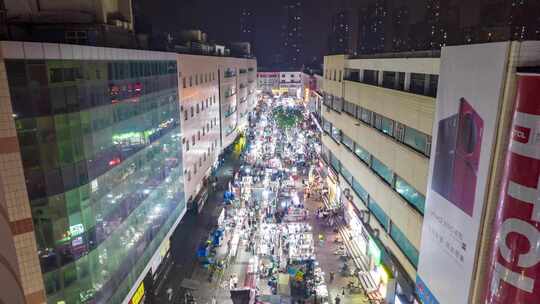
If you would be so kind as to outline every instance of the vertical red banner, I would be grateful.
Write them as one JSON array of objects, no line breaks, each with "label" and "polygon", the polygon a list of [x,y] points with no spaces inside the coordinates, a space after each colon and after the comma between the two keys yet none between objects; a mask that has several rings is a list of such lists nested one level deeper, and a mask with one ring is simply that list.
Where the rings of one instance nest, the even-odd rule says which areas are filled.
[{"label": "vertical red banner", "polygon": [[539,303],[540,299],[540,167],[540,74],[525,74],[518,76],[518,88],[511,132],[511,136],[505,162],[504,174],[501,183],[501,192],[496,219],[494,223],[494,239],[486,284],[484,303],[497,304],[524,303]]}]

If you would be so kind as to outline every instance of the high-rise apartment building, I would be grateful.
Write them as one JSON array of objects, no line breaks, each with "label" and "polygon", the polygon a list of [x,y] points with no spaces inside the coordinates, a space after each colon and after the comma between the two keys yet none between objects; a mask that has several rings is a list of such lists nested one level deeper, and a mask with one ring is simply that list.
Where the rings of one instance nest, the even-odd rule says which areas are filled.
[{"label": "high-rise apartment building", "polygon": [[517,0],[489,0],[475,1],[453,0],[444,1],[436,0],[424,0],[422,4],[418,1],[388,0],[375,0],[367,2],[363,7],[350,10],[358,20],[358,29],[353,27],[357,37],[357,52],[361,54],[439,49],[444,46],[510,40],[517,40],[538,39],[540,35],[540,19],[535,12],[540,11],[540,5],[539,1]]},{"label": "high-rise apartment building", "polygon": [[384,52],[386,43],[386,32],[390,29],[386,26],[388,22],[388,9],[386,4],[387,0],[375,0],[374,2],[370,3],[365,6],[358,9],[358,53],[362,54],[371,53]]},{"label": "high-rise apartment building", "polygon": [[248,7],[240,9],[240,41],[245,42],[249,42],[251,47],[251,51],[253,54],[255,45],[256,25],[256,18],[253,10]]},{"label": "high-rise apartment building", "polygon": [[328,52],[331,54],[348,54],[352,52],[351,43],[351,31],[350,12],[346,10],[341,10],[333,15],[331,18],[330,33],[328,39]]},{"label": "high-rise apartment building", "polygon": [[283,13],[281,23],[281,35],[282,39],[281,52],[281,66],[289,68],[298,68],[303,64],[301,61],[304,50],[304,30],[303,10],[304,0],[282,0],[282,9]]}]

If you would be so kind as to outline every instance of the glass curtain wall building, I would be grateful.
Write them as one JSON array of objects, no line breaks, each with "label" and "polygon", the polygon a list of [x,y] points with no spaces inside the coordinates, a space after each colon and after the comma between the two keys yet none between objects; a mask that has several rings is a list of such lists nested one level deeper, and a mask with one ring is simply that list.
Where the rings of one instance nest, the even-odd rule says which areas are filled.
[{"label": "glass curtain wall building", "polygon": [[22,58],[4,59],[17,135],[46,296],[49,303],[121,303],[146,270],[153,255],[177,224],[185,212],[177,64],[174,56],[169,60],[149,52],[144,56],[122,56],[131,50],[116,50],[118,59],[44,59]]}]

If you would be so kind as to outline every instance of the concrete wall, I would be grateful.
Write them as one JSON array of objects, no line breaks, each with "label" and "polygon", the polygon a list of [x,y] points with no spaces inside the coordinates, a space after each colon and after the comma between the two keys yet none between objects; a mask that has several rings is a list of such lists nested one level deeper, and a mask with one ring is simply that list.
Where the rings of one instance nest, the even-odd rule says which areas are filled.
[{"label": "concrete wall", "polygon": [[[219,61],[217,57],[189,55],[178,55],[177,59],[179,75],[179,83],[183,137],[183,154],[186,201],[194,197],[202,186],[202,181],[217,158],[221,150],[219,146],[220,138],[219,98],[218,79],[218,65]],[[204,79],[204,75],[211,78],[205,82],[195,82],[195,77]],[[209,100],[209,105],[206,109],[206,100]],[[208,124],[210,124],[210,130],[206,132]],[[201,109],[201,105],[204,100],[204,109]],[[195,110],[199,104],[199,113]],[[189,141],[189,150],[187,150],[187,141]],[[195,135],[195,146],[192,140]],[[190,86],[190,76],[192,85]],[[186,87],[182,86],[186,82]],[[203,127],[205,130],[203,136]]]}]

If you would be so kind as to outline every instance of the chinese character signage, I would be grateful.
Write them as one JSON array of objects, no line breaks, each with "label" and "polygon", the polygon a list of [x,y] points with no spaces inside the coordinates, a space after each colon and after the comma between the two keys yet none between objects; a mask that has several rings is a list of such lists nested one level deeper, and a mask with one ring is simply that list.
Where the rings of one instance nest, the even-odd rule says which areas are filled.
[{"label": "chinese character signage", "polygon": [[446,47],[442,50],[436,114],[433,130],[433,143],[429,171],[426,208],[422,230],[422,236],[418,269],[417,288],[424,304],[438,303],[445,304],[468,303],[472,277],[474,269],[478,235],[482,216],[500,101],[509,49],[509,42]]},{"label": "chinese character signage", "polygon": [[494,225],[493,232],[495,236],[490,263],[489,275],[486,279],[485,303],[497,304],[516,303],[538,303],[540,296],[540,168],[540,74],[518,75],[518,88],[509,146],[506,157],[504,172],[500,185],[501,193],[499,199],[497,216]]}]

